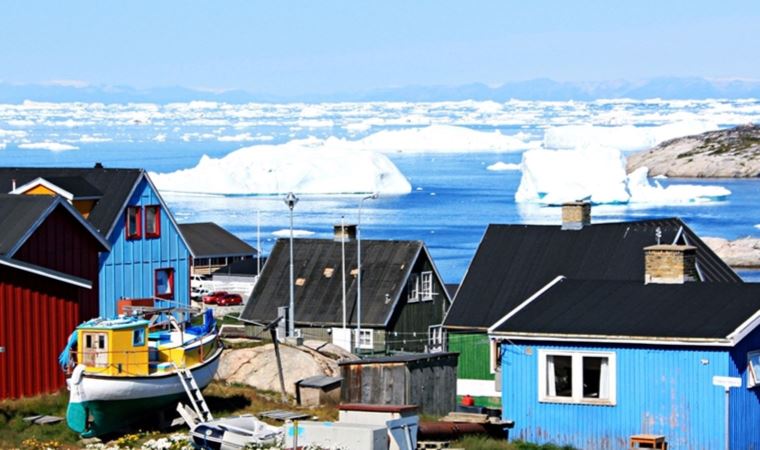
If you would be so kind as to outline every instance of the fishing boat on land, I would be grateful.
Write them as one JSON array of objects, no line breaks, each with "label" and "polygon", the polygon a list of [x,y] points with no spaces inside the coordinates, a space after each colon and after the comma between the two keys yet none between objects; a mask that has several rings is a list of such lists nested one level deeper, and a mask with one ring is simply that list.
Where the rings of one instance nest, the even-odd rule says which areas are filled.
[{"label": "fishing boat on land", "polygon": [[84,437],[93,437],[117,430],[143,417],[145,412],[163,410],[190,394],[192,390],[206,388],[216,372],[223,348],[211,310],[207,310],[203,317],[203,324],[192,326],[187,322],[179,322],[166,311],[153,311],[150,320],[140,315],[122,317],[110,320],[96,319],[78,325],[61,357],[61,362],[73,369],[67,381],[70,397],[66,416],[69,427]]}]

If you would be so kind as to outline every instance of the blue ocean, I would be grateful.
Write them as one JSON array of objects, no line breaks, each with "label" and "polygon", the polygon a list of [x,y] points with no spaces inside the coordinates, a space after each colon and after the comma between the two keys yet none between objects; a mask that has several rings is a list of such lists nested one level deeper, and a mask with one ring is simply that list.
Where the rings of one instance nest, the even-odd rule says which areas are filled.
[{"label": "blue ocean", "polygon": [[[721,128],[760,119],[760,101],[650,101],[620,101],[580,103],[574,102],[453,102],[438,104],[388,103],[304,105],[228,105],[204,102],[168,105],[39,104],[0,105],[0,164],[7,166],[91,166],[98,161],[107,167],[141,167],[153,172],[170,172],[194,167],[202,156],[221,157],[241,147],[261,144],[274,145],[305,137],[357,139],[382,131],[440,123],[517,137],[528,145],[541,144],[547,128],[581,124],[620,134],[623,144],[638,136],[645,145],[648,135],[635,132],[689,121]],[[412,193],[363,201],[361,238],[424,240],[446,282],[459,283],[487,226],[491,223],[559,223],[559,208],[515,203],[514,196],[520,182],[521,171],[490,171],[486,167],[497,162],[520,163],[523,151],[479,151],[471,148],[462,151],[393,153],[387,155],[412,184]],[[660,184],[699,184],[723,186],[732,192],[725,201],[662,206],[600,205],[593,208],[593,221],[607,221],[679,216],[701,235],[733,239],[744,236],[760,236],[760,181],[753,179],[688,180],[662,179]],[[281,196],[261,195],[210,196],[169,193],[163,194],[179,222],[215,221],[268,253],[276,238],[273,233],[289,228],[289,212]],[[294,211],[294,227],[300,236],[331,237],[333,224],[357,222],[361,195],[302,195]],[[760,280],[757,274],[745,270],[744,279]]]}]

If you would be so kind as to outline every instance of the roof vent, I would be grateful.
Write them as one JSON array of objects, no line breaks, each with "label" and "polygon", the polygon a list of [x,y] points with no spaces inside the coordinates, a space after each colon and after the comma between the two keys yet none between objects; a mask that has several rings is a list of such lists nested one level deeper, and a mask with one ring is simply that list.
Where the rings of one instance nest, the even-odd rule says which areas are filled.
[{"label": "roof vent", "polygon": [[94,168],[99,169],[103,169],[104,167],[102,163],[100,162],[96,162],[94,166]]},{"label": "roof vent", "polygon": [[357,226],[353,224],[345,224],[343,225],[339,224],[334,226],[334,242],[349,242],[356,239],[357,230]]},{"label": "roof vent", "polygon": [[681,284],[685,282],[698,280],[698,274],[696,264],[696,247],[685,245],[664,244],[649,246],[644,248],[645,256],[645,283],[677,284]]},{"label": "roof vent", "polygon": [[586,226],[590,225],[591,221],[591,203],[584,201],[577,201],[562,204],[562,230],[579,230]]}]

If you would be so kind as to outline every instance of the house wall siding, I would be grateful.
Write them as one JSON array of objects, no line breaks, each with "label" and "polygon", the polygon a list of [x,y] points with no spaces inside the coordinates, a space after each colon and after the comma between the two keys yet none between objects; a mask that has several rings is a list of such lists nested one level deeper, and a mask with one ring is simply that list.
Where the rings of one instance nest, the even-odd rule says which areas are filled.
[{"label": "house wall siding", "polygon": [[[174,268],[174,301],[182,305],[188,305],[190,301],[190,254],[179,232],[170,219],[170,212],[161,207],[161,237],[148,239],[144,237],[144,225],[142,238],[133,240],[125,239],[125,211],[121,216],[109,237],[109,242],[112,247],[111,252],[102,254],[99,280],[101,289],[99,299],[101,317],[115,317],[118,298],[146,298],[154,296],[155,269]],[[128,202],[129,206],[144,206],[160,204],[159,198],[146,180],[142,179]],[[146,214],[142,213],[143,221]]]},{"label": "house wall siding", "polygon": [[92,283],[92,289],[79,289],[78,294],[78,317],[81,322],[98,316],[98,278],[99,252],[102,248],[99,242],[62,206],[58,206],[34,232],[13,256],[16,259],[85,279]]},{"label": "house wall siding", "polygon": [[[730,389],[730,418],[730,438],[731,448],[753,450],[760,449],[760,396],[760,386],[751,389],[747,388],[747,353],[754,350],[760,350],[760,329],[756,329],[731,350],[728,371],[729,376],[742,378],[742,387]],[[723,390],[717,387],[714,389]]]},{"label": "house wall siding", "polygon": [[[552,442],[590,450],[627,448],[629,436],[641,433],[665,434],[670,450],[722,448],[724,440],[723,423],[723,391],[712,384],[712,376],[727,374],[728,350],[703,348],[665,348],[634,346],[604,346],[558,345],[554,343],[518,341],[502,344],[502,401],[504,418],[515,420],[514,437],[540,443]],[[615,406],[544,403],[538,402],[538,356],[541,349],[548,350],[607,351],[616,353],[617,401]]]},{"label": "house wall siding", "polygon": [[423,272],[430,270],[433,274],[433,293],[432,300],[408,303],[408,287],[404,286],[400,299],[401,305],[391,319],[386,343],[387,351],[416,352],[423,352],[427,349],[429,326],[441,325],[448,306],[444,290],[445,288],[437,277],[430,261],[425,257],[425,253],[421,252],[413,267],[410,276],[419,275]]},{"label": "house wall siding", "polygon": [[490,370],[490,359],[489,339],[486,333],[458,333],[449,330],[447,335],[448,343],[448,351],[459,353],[458,378],[463,379],[490,380],[494,380],[494,376]]},{"label": "house wall siding", "polygon": [[80,322],[80,311],[78,298],[82,289],[58,281],[3,266],[0,269],[0,345],[6,349],[0,355],[0,399],[25,397],[57,391],[65,386],[65,375],[57,363],[57,356],[64,347],[71,332]]}]

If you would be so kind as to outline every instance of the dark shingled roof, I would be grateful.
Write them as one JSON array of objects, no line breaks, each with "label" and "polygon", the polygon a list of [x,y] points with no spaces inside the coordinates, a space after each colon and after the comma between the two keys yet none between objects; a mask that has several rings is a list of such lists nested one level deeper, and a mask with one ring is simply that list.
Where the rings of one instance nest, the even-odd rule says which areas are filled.
[{"label": "dark shingled roof", "polygon": [[697,247],[697,264],[704,281],[713,282],[742,283],[740,277],[711,250],[684,222],[677,218],[593,224],[578,230],[562,230],[560,226],[526,225],[489,225],[463,280],[444,322],[444,326],[467,329],[486,329],[557,276],[564,275],[569,278],[644,281],[644,247],[657,243],[656,230],[660,229],[662,233],[661,243],[673,243],[677,236],[679,242]]},{"label": "dark shingled roof", "polygon": [[552,286],[493,330],[498,333],[527,333],[532,334],[663,338],[708,339],[725,339],[742,324],[760,309],[760,283],[709,283],[659,284],[625,281],[562,279]]},{"label": "dark shingled roof", "polygon": [[[107,236],[116,220],[121,219],[122,209],[127,201],[129,196],[143,172],[142,169],[81,168],[11,168],[5,167],[0,169],[0,192],[10,192],[12,188],[12,180],[16,179],[16,185],[20,186],[40,177],[54,183],[54,179],[66,179],[70,188],[93,194],[95,191],[102,193],[88,217],[88,221],[103,235]],[[74,178],[79,178],[92,187],[85,187],[84,183],[71,180]],[[66,189],[63,185],[59,187]]]},{"label": "dark shingled roof", "polygon": [[7,194],[0,194],[0,254],[5,254],[12,250],[14,246],[41,222],[44,218],[43,214],[49,210],[56,201],[56,197],[46,196],[27,196]]},{"label": "dark shingled roof", "polygon": [[[213,274],[226,275],[249,275],[253,276],[258,274],[258,266],[257,257],[239,260],[233,262],[214,271]],[[260,262],[262,269],[266,262],[266,257],[262,257]]]},{"label": "dark shingled roof", "polygon": [[[341,243],[326,239],[294,239],[295,321],[299,324],[340,325],[342,321],[342,286]],[[383,327],[388,323],[412,267],[423,250],[424,244],[420,241],[376,240],[362,240],[362,324],[371,327]],[[277,239],[261,275],[241,316],[245,320],[268,322],[276,318],[277,307],[289,305],[289,247],[287,239]],[[345,246],[346,255],[347,315],[349,323],[356,324],[356,277],[350,273],[357,268],[356,242]],[[303,284],[299,286],[299,279],[303,279]]]},{"label": "dark shingled roof", "polygon": [[102,197],[103,193],[81,176],[50,176],[43,178],[46,180],[74,195],[75,198],[83,199],[88,198],[97,198]]},{"label": "dark shingled roof", "polygon": [[227,256],[248,256],[256,254],[256,249],[215,223],[209,222],[195,223],[180,224],[179,227],[190,248],[190,251],[194,258],[224,257]]}]

